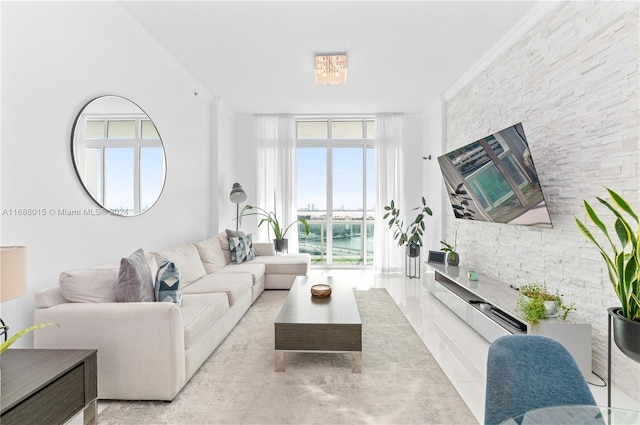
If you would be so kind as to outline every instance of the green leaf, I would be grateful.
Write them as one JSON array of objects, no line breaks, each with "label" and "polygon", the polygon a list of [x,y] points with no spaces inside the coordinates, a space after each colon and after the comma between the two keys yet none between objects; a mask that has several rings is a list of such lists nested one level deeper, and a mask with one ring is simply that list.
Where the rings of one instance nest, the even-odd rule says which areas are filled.
[{"label": "green leaf", "polygon": [[617,193],[610,189],[606,188],[612,199],[616,205],[617,205],[624,211],[632,217],[633,217],[636,222],[640,222],[638,216],[633,210],[624,198]]},{"label": "green leaf", "polygon": [[7,349],[16,341],[21,337],[26,334],[34,330],[53,325],[60,326],[56,323],[46,323],[44,324],[40,324],[36,325],[26,328],[19,332],[14,335],[6,341],[2,342],[0,345],[0,353],[4,352]]}]

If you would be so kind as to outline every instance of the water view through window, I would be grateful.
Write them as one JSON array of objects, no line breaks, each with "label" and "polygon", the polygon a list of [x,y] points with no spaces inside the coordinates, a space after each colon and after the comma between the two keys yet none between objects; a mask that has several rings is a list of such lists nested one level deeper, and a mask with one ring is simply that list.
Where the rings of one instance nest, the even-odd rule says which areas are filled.
[{"label": "water view through window", "polygon": [[371,266],[373,259],[374,215],[375,202],[374,189],[374,176],[373,121],[362,120],[323,120],[298,122],[297,173],[297,207],[299,216],[306,219],[310,226],[310,235],[305,237],[303,225],[299,224],[299,251],[311,254],[313,264],[332,266]]}]

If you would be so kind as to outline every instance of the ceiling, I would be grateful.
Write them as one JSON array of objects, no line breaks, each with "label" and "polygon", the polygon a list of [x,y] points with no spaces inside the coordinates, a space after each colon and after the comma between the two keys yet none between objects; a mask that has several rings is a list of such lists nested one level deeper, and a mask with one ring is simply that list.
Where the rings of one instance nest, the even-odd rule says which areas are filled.
[{"label": "ceiling", "polygon": [[[315,114],[368,114],[384,112],[421,113],[435,95],[444,93],[517,23],[537,3],[526,1],[291,1],[121,1],[122,5],[144,29],[168,51],[211,95],[222,98],[237,114],[276,113]],[[348,53],[347,84],[342,86],[316,86],[313,71],[315,53]]]}]

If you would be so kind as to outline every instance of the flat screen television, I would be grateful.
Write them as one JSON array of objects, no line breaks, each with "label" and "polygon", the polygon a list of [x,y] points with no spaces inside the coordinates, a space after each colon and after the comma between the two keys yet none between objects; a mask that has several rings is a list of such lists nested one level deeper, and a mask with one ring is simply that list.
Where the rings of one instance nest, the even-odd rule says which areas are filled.
[{"label": "flat screen television", "polygon": [[456,218],[463,219],[552,228],[552,223],[521,122],[512,126],[445,154],[438,158],[446,189]]}]

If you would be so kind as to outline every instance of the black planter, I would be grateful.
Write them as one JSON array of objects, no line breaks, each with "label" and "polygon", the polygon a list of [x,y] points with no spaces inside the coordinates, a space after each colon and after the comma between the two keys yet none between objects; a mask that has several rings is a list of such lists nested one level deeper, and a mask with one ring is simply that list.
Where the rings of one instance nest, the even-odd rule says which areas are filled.
[{"label": "black planter", "polygon": [[275,251],[278,252],[282,253],[286,251],[288,252],[288,239],[284,238],[286,239],[273,239],[274,247]]},{"label": "black planter", "polygon": [[457,253],[453,254],[453,258],[452,259],[450,254],[447,255],[447,262],[449,265],[456,266],[459,264],[459,255],[460,254]]},{"label": "black planter", "polygon": [[407,245],[407,249],[406,250],[407,256],[411,258],[415,258],[419,256],[420,254],[420,245]]},{"label": "black planter", "polygon": [[612,323],[614,340],[619,349],[627,356],[636,362],[640,363],[640,322],[632,321],[621,315],[621,308],[619,307],[608,308],[608,312],[612,319]]}]

